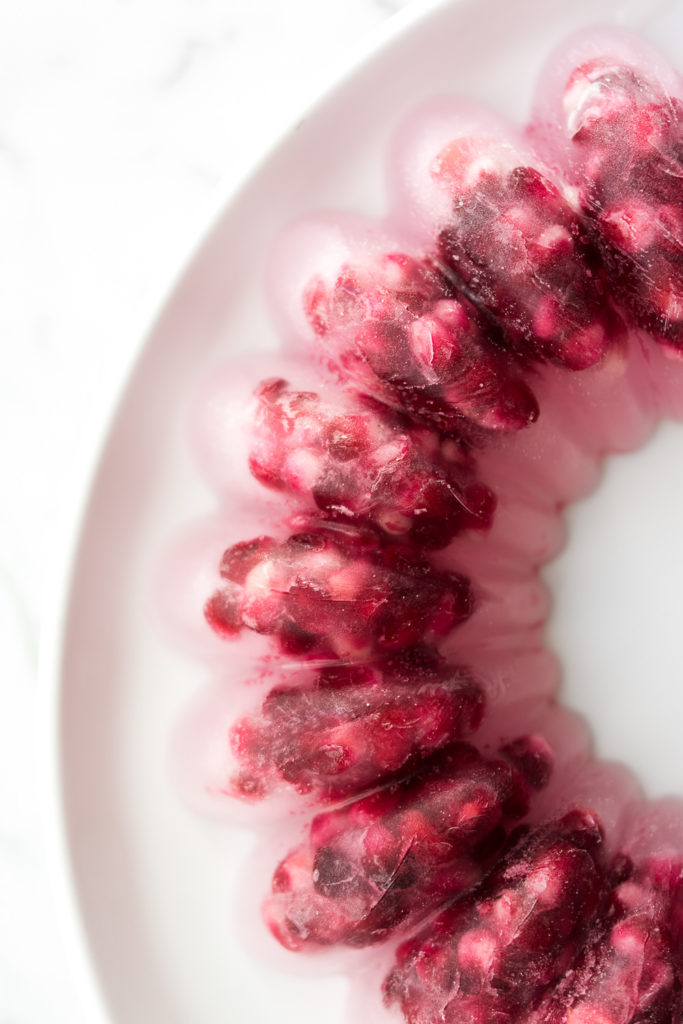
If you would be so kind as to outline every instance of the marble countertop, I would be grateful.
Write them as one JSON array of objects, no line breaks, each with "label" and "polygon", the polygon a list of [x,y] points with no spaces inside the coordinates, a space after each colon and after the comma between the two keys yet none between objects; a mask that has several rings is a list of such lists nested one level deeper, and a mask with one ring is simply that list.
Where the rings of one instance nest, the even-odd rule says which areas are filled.
[{"label": "marble countertop", "polygon": [[0,266],[3,282],[0,328],[8,371],[0,382],[0,446],[6,491],[0,510],[0,624],[2,675],[0,682],[0,1020],[5,1024],[79,1024],[84,1018],[68,967],[51,890],[42,822],[44,754],[40,723],[49,694],[38,674],[39,636],[52,559],[68,524],[94,448],[139,341],[139,328],[158,296],[165,269],[179,262],[219,183],[240,178],[268,142],[313,98],[334,67],[378,24],[412,0],[288,0],[86,0],[26,0],[20,5],[5,5],[0,31]]}]

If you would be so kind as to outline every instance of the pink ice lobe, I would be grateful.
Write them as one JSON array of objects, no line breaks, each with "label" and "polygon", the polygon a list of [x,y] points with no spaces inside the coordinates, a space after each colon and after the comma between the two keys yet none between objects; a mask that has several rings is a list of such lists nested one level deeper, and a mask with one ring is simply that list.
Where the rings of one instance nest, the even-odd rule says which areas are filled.
[{"label": "pink ice lobe", "polygon": [[614,1024],[627,1024],[632,1021],[669,1022],[679,1019],[681,1008],[681,990],[677,975],[676,950],[671,928],[671,910],[676,888],[680,883],[680,863],[675,873],[664,882],[657,878],[657,869],[646,862],[639,865],[628,864],[625,868],[626,879],[616,884],[609,894],[603,915],[598,917],[578,963],[534,1014],[532,1021],[545,1024],[567,1024],[575,1020],[603,1019]]},{"label": "pink ice lobe", "polygon": [[342,943],[354,946],[377,943],[419,921],[448,896],[476,884],[500,848],[511,825],[527,812],[531,786],[524,774],[507,759],[486,760],[471,746],[459,745],[433,757],[413,776],[336,810],[315,817],[307,840],[284,859],[274,875],[273,895],[265,904],[264,914],[271,931],[286,947],[296,949]]},{"label": "pink ice lobe", "polygon": [[[328,361],[340,376],[379,401],[442,430],[466,430],[477,426],[496,431],[520,430],[538,417],[538,405],[514,358],[497,344],[497,331],[439,267],[436,254],[386,249],[350,237],[340,253],[340,262],[307,279],[300,290],[309,352]],[[280,257],[287,262],[286,250]]]},{"label": "pink ice lobe", "polygon": [[[563,79],[550,78],[551,105],[560,106],[563,117],[559,121],[544,120],[545,130],[535,130],[541,148],[562,162],[562,171],[579,192],[579,200],[592,237],[602,256],[608,285],[628,316],[660,343],[678,350],[683,339],[683,280],[680,272],[682,236],[680,219],[681,179],[680,147],[683,128],[682,85],[678,77],[662,69],[663,62],[632,36],[617,33],[600,38],[580,37],[572,48],[575,65],[564,69]],[[548,102],[538,99],[537,123]]]},{"label": "pink ice lobe", "polygon": [[[541,995],[558,979],[578,948],[598,907],[605,876],[600,850],[603,837],[599,826],[589,813],[578,811],[534,831],[524,831],[507,851],[497,869],[470,894],[458,899],[425,930],[399,947],[395,966],[384,983],[387,1003],[398,1003],[408,1024],[427,1024],[435,1020],[480,1020],[513,1021],[533,1008]],[[476,956],[478,948],[486,951],[486,956]]]},{"label": "pink ice lobe", "polygon": [[314,794],[319,802],[332,802],[357,794],[420,764],[422,759],[453,741],[475,732],[481,723],[485,701],[483,690],[465,668],[447,664],[427,649],[410,651],[367,668],[347,665],[318,670],[311,682],[293,679],[270,690],[258,710],[235,721],[230,731],[230,745],[238,763],[230,785],[237,796],[262,799],[268,792],[286,785],[303,795]]},{"label": "pink ice lobe", "polygon": [[468,579],[454,572],[437,571],[418,553],[407,547],[382,543],[374,534],[320,527],[292,535],[280,542],[268,536],[235,545],[224,552],[218,572],[222,581],[205,606],[206,619],[214,631],[223,636],[236,635],[244,628],[275,637],[282,651],[290,654],[359,660],[384,651],[400,650],[422,641],[440,640],[473,613],[474,599]]},{"label": "pink ice lobe", "polygon": [[622,327],[603,289],[600,264],[580,214],[555,174],[532,153],[515,129],[486,112],[464,104],[439,105],[420,112],[406,123],[399,146],[398,202],[410,201],[420,220],[437,236],[438,262],[486,314],[497,320],[502,333],[500,343],[526,361],[549,361],[575,371],[598,364]]},{"label": "pink ice lobe", "polygon": [[366,396],[347,391],[323,394],[295,389],[284,378],[264,380],[254,393],[252,439],[248,462],[253,476],[266,487],[298,498],[329,519],[378,527],[389,536],[409,538],[426,547],[443,547],[462,530],[489,528],[497,501],[493,492],[477,479],[476,462],[464,438],[457,433],[446,436],[425,425],[416,425],[407,417]]}]

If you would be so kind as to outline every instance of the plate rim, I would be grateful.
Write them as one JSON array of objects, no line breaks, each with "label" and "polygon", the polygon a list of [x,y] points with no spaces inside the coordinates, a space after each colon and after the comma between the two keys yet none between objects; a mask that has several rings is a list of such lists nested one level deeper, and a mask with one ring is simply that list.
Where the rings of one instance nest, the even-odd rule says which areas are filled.
[{"label": "plate rim", "polygon": [[70,609],[85,529],[105,453],[140,360],[169,307],[199,261],[217,224],[238,201],[252,180],[305,121],[314,115],[334,94],[372,58],[444,8],[462,6],[466,0],[411,0],[410,4],[362,34],[354,44],[335,58],[332,68],[309,87],[312,98],[283,116],[270,141],[259,148],[235,178],[225,174],[209,195],[186,236],[155,274],[145,306],[130,334],[136,338],[103,413],[91,426],[90,440],[77,468],[75,481],[53,533],[53,551],[46,572],[46,589],[42,607],[37,676],[40,697],[38,743],[43,754],[38,771],[42,793],[40,823],[50,891],[55,907],[58,931],[65,944],[65,958],[77,1002],[89,1024],[117,1024],[107,1005],[76,884],[76,870],[66,824],[65,805],[66,787],[63,769],[62,722],[63,665]]}]

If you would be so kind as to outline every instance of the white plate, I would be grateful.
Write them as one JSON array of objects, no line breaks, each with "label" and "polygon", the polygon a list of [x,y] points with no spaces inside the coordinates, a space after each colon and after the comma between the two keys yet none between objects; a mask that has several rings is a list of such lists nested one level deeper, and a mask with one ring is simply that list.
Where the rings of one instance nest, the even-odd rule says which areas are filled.
[{"label": "white plate", "polygon": [[436,93],[453,92],[493,103],[500,111],[522,118],[527,114],[534,77],[550,48],[567,32],[597,20],[641,24],[656,4],[611,0],[466,0],[420,6],[413,16],[396,19],[365,55],[282,142],[222,211],[145,342],[101,456],[71,572],[59,640],[51,669],[55,678],[55,771],[61,852],[84,978],[92,999],[90,1019],[126,1024],[272,1024],[338,1023],[345,1019],[343,979],[300,977],[269,966],[243,947],[241,930],[230,911],[251,841],[248,834],[214,826],[190,814],[177,800],[166,774],[166,749],[174,717],[202,677],[201,668],[169,646],[155,627],[149,601],[150,579],[163,542],[186,522],[210,509],[212,501],[194,469],[185,445],[182,416],[196,375],[208,361],[240,348],[266,348],[276,344],[262,302],[262,266],[273,237],[294,215],[322,207],[344,207],[379,216],[383,211],[383,152],[396,122],[412,105]]}]

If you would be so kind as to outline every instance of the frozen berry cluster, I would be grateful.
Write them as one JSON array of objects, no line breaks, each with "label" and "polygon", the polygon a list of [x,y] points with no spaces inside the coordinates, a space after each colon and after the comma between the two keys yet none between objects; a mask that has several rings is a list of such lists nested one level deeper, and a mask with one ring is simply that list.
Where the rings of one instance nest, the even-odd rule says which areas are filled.
[{"label": "frozen berry cluster", "polygon": [[293,678],[272,688],[257,710],[236,719],[229,737],[239,765],[230,785],[244,797],[263,797],[284,781],[302,794],[313,794],[320,803],[340,801],[410,771],[430,755],[459,739],[472,735],[481,724],[484,707],[483,690],[466,669],[447,663],[427,647],[409,649],[378,663],[336,663],[316,670],[312,679]]},{"label": "frozen berry cluster", "polygon": [[486,529],[491,523],[495,507],[495,495],[478,478],[472,453],[457,434],[450,436],[411,421],[409,417],[363,394],[339,393],[326,401],[313,391],[296,391],[282,378],[265,381],[255,390],[249,468],[256,479],[266,486],[281,492],[312,498],[322,517],[332,521],[370,525],[390,537],[409,540],[424,548],[444,548],[462,529]]},{"label": "frozen berry cluster", "polygon": [[681,862],[651,858],[636,867],[629,861],[620,866],[622,877],[608,888],[600,913],[592,919],[581,955],[556,988],[544,998],[529,1019],[531,1024],[568,1024],[572,1021],[641,1021],[650,1024],[667,1024],[681,1020],[683,1013],[683,992],[680,979],[681,948],[680,913],[683,891]]},{"label": "frozen berry cluster", "polygon": [[446,899],[477,884],[503,844],[510,827],[528,812],[531,788],[547,781],[551,765],[551,754],[537,739],[524,739],[531,756],[518,749],[520,764],[544,762],[529,780],[510,758],[484,759],[473,746],[462,744],[447,748],[396,783],[335,810],[319,814],[312,822],[307,839],[280,863],[274,875],[272,895],[266,905],[266,920],[274,934],[288,949],[335,944],[364,945],[378,942],[424,917]]},{"label": "frozen berry cluster", "polygon": [[554,183],[537,167],[524,165],[503,141],[471,137],[454,142],[440,154],[434,174],[452,202],[452,215],[437,239],[440,260],[478,297],[503,325],[509,344],[525,359],[546,359],[573,370],[589,367],[600,361],[615,336],[617,323],[603,287],[599,261],[588,239],[582,217]]},{"label": "frozen berry cluster", "polygon": [[388,1000],[399,1002],[409,1024],[431,1024],[435,1021],[513,1021],[523,1019],[547,988],[560,980],[578,955],[600,903],[608,876],[601,853],[602,833],[594,818],[585,812],[575,812],[560,820],[513,838],[511,846],[487,880],[465,897],[455,901],[426,930],[399,947],[395,967],[385,984]]},{"label": "frozen berry cluster", "polygon": [[276,637],[282,653],[345,660],[367,660],[390,651],[401,650],[423,641],[436,642],[471,615],[474,600],[469,580],[456,572],[436,570],[414,547],[384,542],[375,534],[359,530],[319,527],[292,534],[281,543],[268,536],[235,545],[225,551],[220,564],[221,585],[206,604],[206,617],[217,633],[230,634],[245,628]]},{"label": "frozen berry cluster", "polygon": [[683,189],[681,141],[683,134],[683,101],[666,91],[637,67],[599,55],[578,66],[569,78],[563,98],[565,122],[572,139],[575,158],[570,165],[570,179],[578,188],[581,205],[605,262],[611,287],[639,323],[665,344],[677,349],[683,348]]},{"label": "frozen berry cluster", "polygon": [[500,332],[452,281],[437,261],[437,252],[418,258],[403,252],[388,252],[357,258],[341,266],[332,282],[318,276],[308,283],[304,296],[305,313],[319,343],[338,368],[360,388],[384,402],[445,430],[467,430],[471,424],[491,430],[519,430],[538,418],[538,404],[516,360],[500,345]]},{"label": "frozen berry cluster", "polygon": [[[411,1024],[670,1024],[682,1020],[683,861],[673,853],[620,853],[590,801],[557,800],[557,813],[533,815],[540,794],[552,791],[561,758],[541,730],[515,728],[534,715],[512,710],[516,698],[473,657],[455,654],[469,624],[495,605],[496,556],[486,578],[479,578],[462,552],[485,551],[507,496],[481,469],[502,439],[530,434],[543,410],[545,374],[563,382],[597,373],[629,345],[646,345],[637,327],[672,349],[683,347],[683,134],[681,101],[616,49],[582,59],[564,75],[553,117],[537,116],[530,144],[510,128],[463,120],[458,110],[423,116],[407,134],[402,195],[428,240],[421,248],[336,233],[337,256],[301,279],[288,329],[321,363],[318,388],[277,375],[257,383],[247,409],[248,465],[253,478],[282,500],[283,521],[269,534],[234,543],[222,555],[204,617],[226,642],[247,630],[268,638],[268,676],[275,661],[290,673],[233,720],[221,740],[231,753],[221,790],[246,804],[259,804],[284,791],[319,811],[275,869],[263,916],[274,937],[289,950],[373,946],[403,936],[384,984],[384,1000]],[[497,720],[489,707],[492,693],[499,703]]]}]

